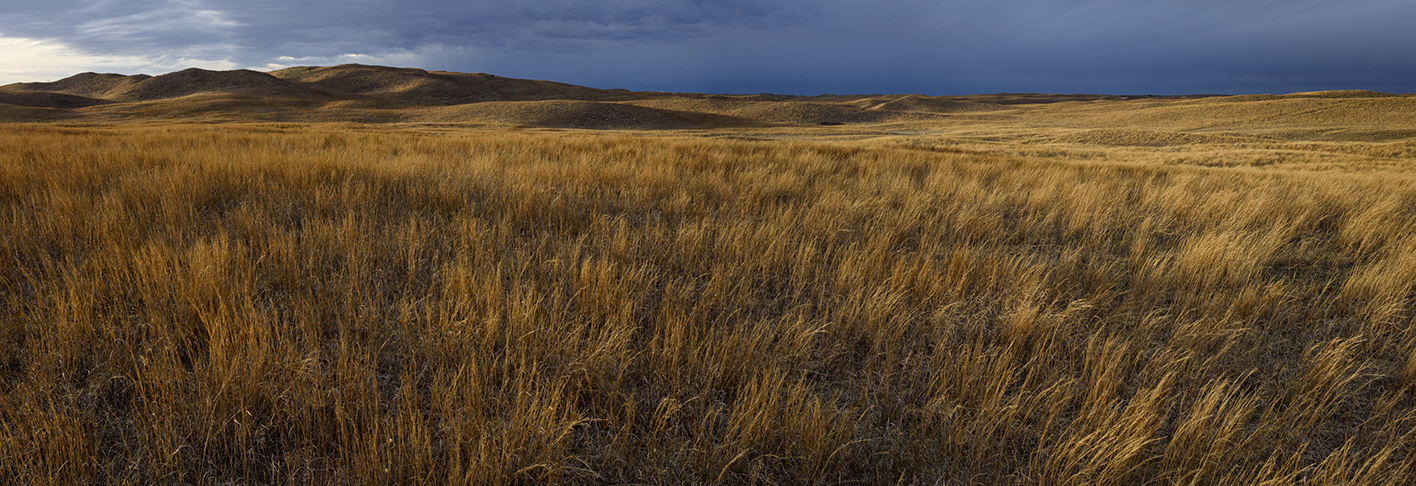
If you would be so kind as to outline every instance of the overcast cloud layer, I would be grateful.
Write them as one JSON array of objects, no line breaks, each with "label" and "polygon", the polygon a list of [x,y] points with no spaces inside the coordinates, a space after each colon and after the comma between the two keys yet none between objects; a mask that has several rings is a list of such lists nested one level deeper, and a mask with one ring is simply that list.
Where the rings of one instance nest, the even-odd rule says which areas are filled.
[{"label": "overcast cloud layer", "polygon": [[263,0],[0,0],[0,83],[53,80],[83,71],[159,74],[188,67],[273,69],[298,65],[328,65],[355,62],[552,80],[603,88],[734,93],[894,93],[961,94],[1005,91],[1120,94],[1273,93],[1327,89],[1362,89],[1416,93],[1416,0],[1194,0],[1178,2],[1127,0],[1070,0],[933,1],[913,0],[481,0],[325,0],[303,1]]}]

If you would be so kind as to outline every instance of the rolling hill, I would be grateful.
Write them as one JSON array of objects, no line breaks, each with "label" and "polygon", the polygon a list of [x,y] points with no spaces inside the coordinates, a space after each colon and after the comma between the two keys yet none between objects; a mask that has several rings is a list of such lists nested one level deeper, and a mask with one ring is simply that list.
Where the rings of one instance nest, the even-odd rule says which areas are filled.
[{"label": "rolling hill", "polygon": [[0,88],[0,105],[29,108],[0,110],[0,118],[9,121],[151,119],[244,117],[256,121],[335,121],[466,122],[542,127],[664,129],[779,126],[823,126],[928,121],[949,113],[994,111],[1018,104],[1063,102],[1103,98],[1099,96],[1015,95],[986,95],[963,97],[929,97],[914,95],[823,96],[725,95],[604,90],[555,82],[509,78],[480,73],[460,73],[350,64],[330,67],[293,67],[266,73],[247,70],[211,71],[194,68],[157,76],[84,73],[54,82],[11,84]]},{"label": "rolling hill", "polygon": [[1031,143],[1157,146],[1199,140],[1279,139],[1284,140],[1408,140],[1416,123],[1416,97],[1366,91],[1331,91],[1268,95],[1125,96],[1121,95],[1006,93],[959,96],[885,95],[733,95],[606,90],[548,81],[508,78],[493,75],[350,64],[330,67],[293,67],[265,73],[248,70],[211,71],[194,68],[156,76],[85,73],[57,81],[0,86],[0,122],[74,122],[193,121],[427,123],[566,129],[637,130],[670,129],[813,129],[813,133],[938,134],[975,142],[1026,140]]}]

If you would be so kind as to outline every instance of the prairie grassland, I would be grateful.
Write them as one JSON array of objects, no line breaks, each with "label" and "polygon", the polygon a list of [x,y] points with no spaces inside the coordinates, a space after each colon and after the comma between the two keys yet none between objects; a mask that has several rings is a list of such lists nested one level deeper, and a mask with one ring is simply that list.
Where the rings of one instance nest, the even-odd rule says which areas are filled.
[{"label": "prairie grassland", "polygon": [[175,126],[84,128],[4,125],[0,135],[0,482],[40,484],[186,483],[489,484],[519,483],[1398,484],[1416,482],[1416,320],[1416,179],[1402,174],[1218,168],[951,152],[882,142],[744,141],[606,134],[475,131],[428,134],[319,127]]}]

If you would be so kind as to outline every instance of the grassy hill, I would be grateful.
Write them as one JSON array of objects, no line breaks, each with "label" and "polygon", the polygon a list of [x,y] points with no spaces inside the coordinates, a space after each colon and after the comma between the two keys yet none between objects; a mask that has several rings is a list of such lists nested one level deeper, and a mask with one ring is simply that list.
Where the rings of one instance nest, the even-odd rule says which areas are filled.
[{"label": "grassy hill", "polygon": [[344,65],[263,73],[186,71],[157,77],[90,76],[0,88],[0,116],[43,123],[0,123],[0,416],[0,482],[31,484],[717,484],[1409,484],[1416,480],[1416,131],[1410,97],[1349,91],[1237,97],[1146,97],[1051,95],[773,97],[619,92],[477,75]]}]

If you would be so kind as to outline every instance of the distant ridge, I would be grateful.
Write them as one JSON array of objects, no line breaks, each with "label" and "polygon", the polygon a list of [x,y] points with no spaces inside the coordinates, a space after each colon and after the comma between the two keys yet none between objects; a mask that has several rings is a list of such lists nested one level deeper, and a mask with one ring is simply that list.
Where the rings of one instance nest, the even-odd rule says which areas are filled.
[{"label": "distant ridge", "polygon": [[[1329,91],[1280,95],[1212,96],[1129,96],[1123,95],[1004,93],[960,96],[886,95],[731,95],[604,90],[555,82],[509,78],[481,73],[464,73],[350,64],[327,67],[293,67],[266,73],[248,70],[212,71],[194,68],[157,76],[84,73],[57,81],[0,86],[0,121],[124,120],[315,121],[458,123],[532,127],[608,129],[678,129],[734,127],[935,124],[981,117],[1018,116],[1042,106],[1124,102],[1137,109],[1128,123],[1172,123],[1180,119],[1193,126],[1236,126],[1288,116],[1313,117],[1311,111],[1290,103],[1314,103],[1334,105],[1329,109],[1353,113],[1376,112],[1403,119],[1410,96],[1362,91]],[[1223,105],[1284,102],[1261,109],[1201,109],[1184,103],[1209,98]],[[1381,106],[1337,106],[1396,98]]]},{"label": "distant ridge", "polygon": [[0,93],[43,92],[76,96],[110,102],[135,102],[165,100],[200,94],[218,94],[287,99],[320,100],[367,100],[371,106],[443,106],[488,101],[594,100],[611,98],[616,92],[552,82],[506,78],[477,73],[430,72],[421,69],[372,66],[351,64],[331,67],[294,67],[266,73],[248,70],[214,71],[193,68],[158,76],[85,73],[49,83],[19,83],[0,87]]},{"label": "distant ridge", "polygon": [[361,97],[387,101],[396,101],[419,106],[444,106],[489,101],[594,100],[607,99],[607,91],[555,82],[506,78],[480,73],[431,72],[412,68],[396,68],[352,64],[332,67],[294,67],[271,72],[272,76],[286,81],[344,97]]},{"label": "distant ridge", "polygon": [[54,82],[40,83],[20,83],[0,87],[0,90],[45,92],[60,93],[91,98],[110,100],[114,97],[116,92],[121,92],[140,82],[151,78],[151,76],[141,74],[137,75],[104,74],[88,72],[80,74]]},{"label": "distant ridge", "polygon": [[201,94],[222,94],[272,98],[315,99],[333,98],[327,94],[282,80],[269,74],[249,70],[213,71],[191,68],[138,81],[110,91],[110,100],[127,102],[163,100]]}]

